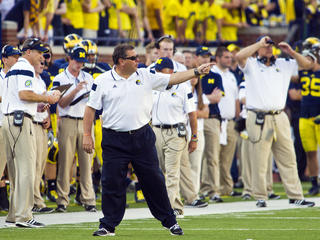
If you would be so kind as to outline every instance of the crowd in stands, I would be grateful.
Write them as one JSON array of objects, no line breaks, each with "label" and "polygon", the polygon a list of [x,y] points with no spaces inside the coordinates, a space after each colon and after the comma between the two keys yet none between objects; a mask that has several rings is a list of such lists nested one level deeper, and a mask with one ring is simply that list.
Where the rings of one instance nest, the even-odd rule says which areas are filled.
[{"label": "crowd in stands", "polygon": [[191,44],[208,44],[216,42],[235,42],[239,40],[237,36],[239,29],[255,26],[264,26],[268,27],[281,26],[288,26],[292,36],[292,41],[310,36],[319,37],[320,15],[319,1],[315,0],[304,1],[300,0],[217,0],[86,0],[82,1],[74,0],[21,0],[9,1],[3,0],[0,6],[2,20],[15,21],[18,25],[19,36],[22,41],[28,36],[41,37],[45,42],[54,39],[56,44],[61,44],[64,36],[73,33],[94,40],[98,37],[100,39],[99,44],[108,45],[116,45],[120,39],[124,40],[133,39],[138,43],[151,41],[165,35],[170,35],[175,38],[176,44],[187,46]]}]

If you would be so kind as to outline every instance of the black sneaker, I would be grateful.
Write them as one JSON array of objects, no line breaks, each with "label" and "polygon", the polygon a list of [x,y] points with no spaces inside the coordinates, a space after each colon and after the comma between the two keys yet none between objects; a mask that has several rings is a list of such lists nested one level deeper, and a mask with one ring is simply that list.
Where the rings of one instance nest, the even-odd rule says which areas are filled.
[{"label": "black sneaker", "polygon": [[55,210],[53,208],[45,207],[44,208],[40,208],[36,206],[34,206],[32,210],[33,213],[51,213]]},{"label": "black sneaker", "polygon": [[268,198],[271,200],[275,200],[280,199],[280,195],[277,195],[273,193],[272,193],[268,195]]},{"label": "black sneaker", "polygon": [[264,200],[258,200],[256,204],[257,207],[267,207],[266,201]]},{"label": "black sneaker", "polygon": [[198,200],[194,200],[191,204],[186,204],[185,207],[188,208],[200,208],[207,207],[208,205],[208,203],[206,202],[204,202],[199,199],[196,199]]},{"label": "black sneaker", "polygon": [[309,189],[308,194],[309,195],[314,196],[318,194],[319,192],[319,187],[317,186],[313,186]]},{"label": "black sneaker", "polygon": [[66,211],[66,206],[62,205],[58,205],[56,209],[57,212],[66,212],[67,210]]},{"label": "black sneaker", "polygon": [[182,212],[182,210],[176,209],[173,210],[175,216],[177,217],[175,218],[184,218],[184,216]]},{"label": "black sneaker", "polygon": [[38,228],[46,226],[42,223],[38,222],[33,219],[32,219],[24,222],[16,222],[16,226],[18,227],[33,228]]},{"label": "black sneaker", "polygon": [[289,204],[295,204],[296,206],[300,206],[311,207],[315,206],[315,202],[310,201],[306,201],[305,199],[300,200],[294,199],[289,199]]},{"label": "black sneaker", "polygon": [[250,200],[251,199],[251,195],[247,193],[248,194],[245,194],[241,196],[242,200]]},{"label": "black sneaker", "polygon": [[221,196],[215,195],[214,196],[210,198],[209,202],[214,202],[219,203],[224,201],[219,197]]},{"label": "black sneaker", "polygon": [[100,228],[92,234],[94,235],[92,236],[115,236],[115,233],[107,230],[104,228]]},{"label": "black sneaker", "polygon": [[85,210],[88,212],[97,212],[96,206],[92,205],[85,205]]},{"label": "black sneaker", "polygon": [[177,222],[176,224],[169,228],[171,235],[182,235],[184,234],[182,229],[181,228],[178,224]]},{"label": "black sneaker", "polygon": [[237,196],[241,196],[241,193],[240,192],[232,191],[230,194],[230,196],[236,197]]},{"label": "black sneaker", "polygon": [[238,188],[236,189],[243,188],[244,187],[243,182],[240,180],[234,184],[234,188]]}]

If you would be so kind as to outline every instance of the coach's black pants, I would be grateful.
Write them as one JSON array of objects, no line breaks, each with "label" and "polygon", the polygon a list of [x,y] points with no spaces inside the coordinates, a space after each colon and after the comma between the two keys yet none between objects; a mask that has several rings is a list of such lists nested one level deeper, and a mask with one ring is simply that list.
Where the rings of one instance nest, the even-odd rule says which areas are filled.
[{"label": "coach's black pants", "polygon": [[170,227],[176,223],[176,220],[168,198],[164,177],[160,169],[155,146],[155,136],[152,129],[149,125],[146,125],[133,133],[125,132],[117,132],[107,129],[103,129],[103,137],[102,144],[103,154],[102,185],[102,210],[104,217],[100,219],[100,228],[104,228],[110,231],[114,231],[115,227],[120,223],[124,215],[126,203],[126,185],[125,181],[128,168],[128,163],[131,162],[137,176],[147,203],[153,216],[159,220],[164,227]]}]

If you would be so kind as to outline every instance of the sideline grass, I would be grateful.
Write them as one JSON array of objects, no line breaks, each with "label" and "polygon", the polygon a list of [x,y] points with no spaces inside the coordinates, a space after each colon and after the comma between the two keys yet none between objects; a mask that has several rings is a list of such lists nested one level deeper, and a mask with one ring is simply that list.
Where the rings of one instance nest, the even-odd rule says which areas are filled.
[{"label": "sideline grass", "polygon": [[[278,239],[285,240],[306,239],[311,240],[320,238],[320,208],[299,208],[289,210],[258,212],[222,214],[187,217],[178,220],[185,233],[182,239],[203,240],[232,240],[237,239],[242,240],[273,240]],[[81,224],[53,225],[38,229],[0,229],[0,239],[13,240],[33,240],[37,239],[54,240],[68,240],[101,239],[92,236],[92,232],[97,229],[97,223],[85,223]],[[163,228],[157,220],[153,219],[144,219],[140,220],[124,220],[116,230],[116,236],[111,239],[146,240],[166,240],[171,237],[168,231]],[[171,236],[175,238],[180,238],[177,236]]]}]

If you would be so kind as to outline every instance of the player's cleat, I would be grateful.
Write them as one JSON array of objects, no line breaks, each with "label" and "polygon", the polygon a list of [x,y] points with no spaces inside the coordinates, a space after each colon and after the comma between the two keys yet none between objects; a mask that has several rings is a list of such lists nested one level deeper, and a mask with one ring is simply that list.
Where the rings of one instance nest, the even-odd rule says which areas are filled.
[{"label": "player's cleat", "polygon": [[293,204],[297,206],[300,206],[311,207],[315,206],[315,202],[310,201],[306,201],[305,199],[300,200],[296,199],[289,199],[289,204]]},{"label": "player's cleat", "polygon": [[230,194],[230,196],[234,197],[241,196],[241,193],[240,192],[232,191]]},{"label": "player's cleat", "polygon": [[30,219],[30,220],[23,222],[16,222],[16,226],[18,227],[31,228],[38,228],[46,226],[42,223],[38,222],[33,219]]},{"label": "player's cleat", "polygon": [[58,198],[57,192],[54,190],[50,190],[52,191],[48,191],[46,195],[47,196],[47,200],[51,201],[52,202],[56,202],[56,201]]},{"label": "player's cleat", "polygon": [[142,190],[137,190],[136,192],[135,190],[135,195],[134,195],[136,203],[146,202],[145,201],[145,200]]},{"label": "player's cleat", "polygon": [[76,204],[80,206],[83,206],[83,204],[80,199],[80,197],[75,197],[74,202]]},{"label": "player's cleat", "polygon": [[191,204],[186,204],[185,207],[188,208],[200,208],[207,207],[208,205],[208,203],[206,202],[204,202],[199,199],[196,199],[198,200],[194,200]]},{"label": "player's cleat", "polygon": [[318,194],[319,192],[319,187],[317,186],[313,186],[309,189],[308,194],[309,195],[314,196]]},{"label": "player's cleat", "polygon": [[277,195],[273,193],[270,193],[268,196],[269,199],[271,200],[275,200],[280,199],[280,195]]},{"label": "player's cleat", "polygon": [[266,201],[264,200],[258,200],[256,204],[257,207],[267,207]]},{"label": "player's cleat", "polygon": [[172,235],[182,235],[184,234],[182,229],[181,228],[177,222],[176,224],[169,228],[171,236]]},{"label": "player's cleat", "polygon": [[115,236],[115,233],[107,230],[104,228],[100,228],[92,234],[94,235],[92,236]]}]

